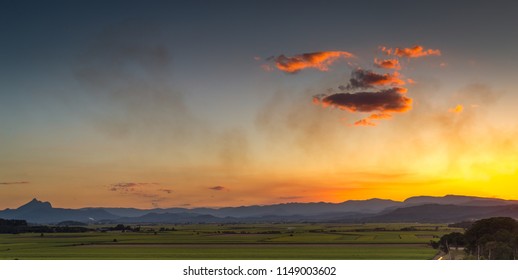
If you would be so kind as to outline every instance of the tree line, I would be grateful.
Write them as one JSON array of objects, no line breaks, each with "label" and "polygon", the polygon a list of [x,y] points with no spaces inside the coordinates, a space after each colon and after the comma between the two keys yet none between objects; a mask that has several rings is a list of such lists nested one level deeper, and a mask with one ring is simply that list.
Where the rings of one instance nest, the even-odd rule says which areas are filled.
[{"label": "tree line", "polygon": [[85,232],[91,230],[85,227],[73,226],[58,226],[36,225],[30,225],[24,220],[12,220],[0,219],[0,233],[8,234],[29,233],[52,233],[56,232],[63,233],[72,233]]},{"label": "tree line", "polygon": [[[125,231],[135,232],[139,232],[141,228],[138,226],[132,227],[121,224],[111,227],[95,228],[97,229],[80,226],[78,225],[87,225],[82,223],[73,221],[65,221],[53,226],[49,225],[32,225],[28,224],[26,220],[14,220],[0,219],[0,234],[36,233],[79,233],[91,231],[102,231],[100,232],[116,231],[127,232]],[[171,229],[161,228],[160,231],[170,230],[174,231],[174,228]]]},{"label": "tree line", "polygon": [[432,246],[441,250],[447,253],[453,248],[464,248],[467,259],[506,260],[514,260],[518,259],[518,222],[512,218],[506,217],[496,217],[492,218],[484,219],[475,222],[463,233],[455,232],[442,236],[438,242],[432,242]]}]

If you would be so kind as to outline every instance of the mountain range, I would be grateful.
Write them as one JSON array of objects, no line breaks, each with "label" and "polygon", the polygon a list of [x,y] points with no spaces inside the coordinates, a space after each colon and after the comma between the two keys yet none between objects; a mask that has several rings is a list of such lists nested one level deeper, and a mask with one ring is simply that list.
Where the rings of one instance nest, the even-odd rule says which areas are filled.
[{"label": "mountain range", "polygon": [[34,199],[16,209],[7,209],[0,211],[0,218],[24,220],[36,224],[55,224],[65,221],[73,221],[85,223],[128,223],[132,224],[141,223],[245,223],[268,222],[331,222],[354,223],[377,222],[456,222],[498,216],[506,216],[518,218],[518,201],[481,197],[454,195],[447,195],[442,197],[424,196],[411,197],[402,202],[384,199],[351,200],[340,203],[294,203],[215,208],[162,208],[148,209],[126,208],[86,208],[76,209],[54,208],[50,202],[44,202]]}]

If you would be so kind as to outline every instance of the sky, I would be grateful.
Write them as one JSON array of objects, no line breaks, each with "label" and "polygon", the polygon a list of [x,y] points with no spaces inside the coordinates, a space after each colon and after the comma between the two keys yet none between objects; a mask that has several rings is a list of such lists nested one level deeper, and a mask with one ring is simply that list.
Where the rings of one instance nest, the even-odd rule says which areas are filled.
[{"label": "sky", "polygon": [[453,194],[518,199],[518,121],[516,117],[518,60],[518,4],[514,1],[264,1],[16,1],[0,0],[0,208],[15,208],[35,197],[59,207],[74,208],[93,206],[152,208],[157,207],[213,207],[300,202],[339,202],[356,199],[382,198],[400,200],[413,196]]}]

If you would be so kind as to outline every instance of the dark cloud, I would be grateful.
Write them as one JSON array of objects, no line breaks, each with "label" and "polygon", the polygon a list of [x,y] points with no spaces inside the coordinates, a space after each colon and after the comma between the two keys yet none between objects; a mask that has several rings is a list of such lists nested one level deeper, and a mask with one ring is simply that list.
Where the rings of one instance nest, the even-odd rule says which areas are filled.
[{"label": "dark cloud", "polygon": [[16,181],[12,182],[0,182],[0,185],[15,185],[24,184],[28,184],[31,182],[25,181]]},{"label": "dark cloud", "polygon": [[339,87],[340,90],[347,90],[364,89],[373,88],[377,86],[400,86],[405,84],[405,81],[400,78],[400,74],[398,72],[383,74],[378,74],[368,70],[359,69],[355,69],[352,73],[348,85]]},{"label": "dark cloud", "polygon": [[161,184],[157,183],[151,183],[133,182],[124,182],[120,183],[117,183],[109,185],[109,187],[110,191],[114,191],[131,192],[136,190],[137,188],[145,186],[155,185],[156,186]]},{"label": "dark cloud", "polygon": [[404,112],[411,109],[412,99],[407,97],[401,92],[399,88],[391,88],[393,89],[382,90],[375,92],[338,93],[330,95],[325,95],[315,96],[313,101],[321,103],[324,107],[331,106],[352,112],[378,112],[383,113]]},{"label": "dark cloud", "polygon": [[316,104],[320,104],[324,107],[330,106],[351,112],[374,113],[368,117],[355,122],[354,125],[359,126],[375,126],[374,120],[386,119],[391,118],[391,113],[400,113],[405,112],[411,109],[412,99],[405,95],[406,89],[398,88],[393,88],[374,92],[338,93],[329,95],[322,95],[314,96],[313,101]]},{"label": "dark cloud", "polygon": [[225,190],[226,188],[222,186],[215,186],[213,187],[209,187],[210,190],[219,191]]}]

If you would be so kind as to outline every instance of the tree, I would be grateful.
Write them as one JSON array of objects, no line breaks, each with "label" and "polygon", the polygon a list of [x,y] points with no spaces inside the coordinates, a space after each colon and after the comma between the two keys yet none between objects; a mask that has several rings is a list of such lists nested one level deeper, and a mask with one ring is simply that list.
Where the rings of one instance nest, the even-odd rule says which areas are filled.
[{"label": "tree", "polygon": [[457,232],[452,232],[452,233],[442,236],[439,242],[439,248],[443,251],[447,253],[449,252],[450,247],[455,247],[457,250],[459,246],[460,246],[464,247],[467,243],[466,239],[464,235],[464,234]]},{"label": "tree", "polygon": [[467,243],[466,248],[467,253],[477,256],[477,259],[516,259],[518,256],[518,222],[511,218],[507,217],[494,217],[496,218],[483,219],[475,222],[465,233],[465,238]]},{"label": "tree", "polygon": [[117,230],[124,231],[126,229],[124,225],[123,224],[119,224],[117,225],[112,229]]}]

